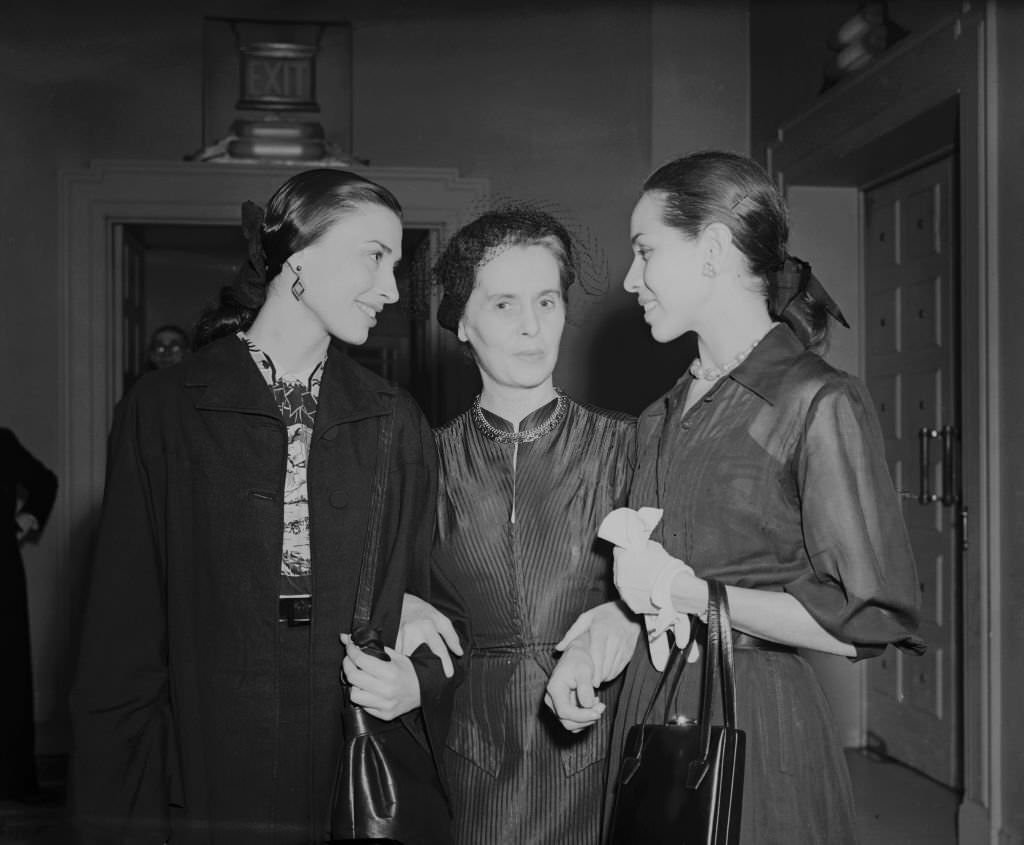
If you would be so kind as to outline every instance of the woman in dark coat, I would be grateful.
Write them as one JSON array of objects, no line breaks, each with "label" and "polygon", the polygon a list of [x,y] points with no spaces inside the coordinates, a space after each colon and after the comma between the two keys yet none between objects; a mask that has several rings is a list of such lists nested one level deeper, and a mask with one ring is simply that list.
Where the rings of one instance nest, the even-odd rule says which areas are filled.
[{"label": "woman in dark coat", "polygon": [[54,503],[58,484],[56,476],[20,444],[13,432],[0,427],[0,513],[4,514],[4,529],[0,535],[0,668],[4,681],[4,691],[0,698],[0,799],[33,800],[38,794],[34,739],[34,707],[28,606],[25,573],[20,550],[21,543],[37,536],[45,524]]},{"label": "woman in dark coat", "polygon": [[[107,481],[73,700],[72,798],[79,835],[87,842],[178,843],[307,843],[326,839],[333,781],[340,749],[341,669],[346,650],[338,635],[350,631],[357,581],[367,529],[381,423],[390,416],[393,432],[372,623],[393,643],[398,628],[404,591],[426,591],[436,492],[436,465],[429,427],[409,395],[348,359],[343,344],[363,344],[382,307],[398,299],[393,269],[401,254],[402,229],[399,204],[384,188],[348,172],[314,169],[288,179],[263,210],[247,202],[244,211],[251,252],[248,270],[198,326],[199,351],[180,365],[144,376],[118,408],[109,446]],[[425,652],[381,662],[349,646],[346,653],[360,663],[351,698],[379,718],[398,719],[423,704],[429,725],[444,682],[439,662]]]},{"label": "woman in dark coat", "polygon": [[[553,386],[553,375],[566,316],[567,292],[578,276],[574,242],[565,227],[547,213],[525,208],[491,211],[462,228],[451,240],[436,269],[445,292],[438,320],[469,347],[479,368],[483,388],[472,408],[435,431],[441,476],[436,567],[453,583],[467,614],[470,635],[464,661],[465,679],[456,692],[445,761],[451,784],[455,824],[453,842],[463,845],[510,843],[598,844],[609,726],[606,722],[585,733],[567,733],[544,706],[545,687],[556,666],[592,711],[614,704],[616,689],[604,686],[597,701],[594,690],[622,670],[639,626],[613,600],[610,555],[595,546],[597,524],[606,512],[626,500],[634,427],[632,418],[578,403]],[[572,642],[559,662],[556,645],[579,614],[599,607],[603,622]],[[608,647],[594,649],[599,628]]]},{"label": "woman in dark coat", "polygon": [[[786,255],[787,221],[784,203],[765,172],[749,158],[709,151],[670,162],[650,176],[632,215],[631,234],[635,257],[623,286],[636,295],[654,340],[667,342],[690,330],[696,332],[700,356],[669,392],[644,411],[638,422],[638,465],[630,493],[631,507],[654,506],[665,511],[646,550],[616,553],[616,585],[632,609],[649,615],[665,609],[698,616],[707,608],[709,577],[726,583],[734,630],[738,727],[747,733],[741,843],[841,845],[856,842],[856,818],[846,766],[822,689],[797,647],[862,658],[879,654],[889,645],[919,653],[925,646],[916,636],[919,595],[914,563],[871,398],[859,380],[830,366],[814,351],[826,339],[829,316],[843,317],[805,264]],[[612,740],[613,787],[627,730],[642,718],[661,678],[644,648],[638,648],[627,671]],[[697,716],[700,671],[688,670],[669,713]]]}]

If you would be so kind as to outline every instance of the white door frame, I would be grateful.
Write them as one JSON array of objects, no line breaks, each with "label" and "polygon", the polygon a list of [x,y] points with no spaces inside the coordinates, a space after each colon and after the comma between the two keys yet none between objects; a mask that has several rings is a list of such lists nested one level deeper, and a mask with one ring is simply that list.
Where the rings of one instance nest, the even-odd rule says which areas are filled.
[{"label": "white door frame", "polygon": [[[118,223],[240,225],[240,204],[248,198],[262,204],[285,179],[312,164],[291,166],[223,163],[101,160],[84,169],[60,173],[58,256],[59,273],[58,426],[61,448],[61,493],[51,521],[58,545],[59,569],[54,598],[64,605],[58,618],[67,620],[63,650],[69,664],[76,650],[75,635],[92,535],[102,498],[106,456],[106,439],[121,386],[119,327],[120,294],[115,264],[113,229]],[[366,167],[358,172],[388,188],[401,200],[406,226],[433,229],[439,243],[482,209],[490,192],[487,179],[460,177],[453,168]],[[63,748],[66,725],[55,725],[49,746]],[[446,344],[448,332],[436,332],[431,344]]]},{"label": "white door frame", "polygon": [[[1000,557],[998,353],[999,344],[996,210],[994,12],[990,4],[960,15],[894,46],[870,67],[820,96],[812,107],[779,129],[777,142],[769,148],[769,165],[782,187],[809,186],[847,192],[914,164],[922,151],[908,148],[901,130],[918,122],[917,136],[936,131],[935,148],[956,144],[959,159],[961,319],[964,341],[962,349],[963,465],[964,500],[969,512],[969,545],[963,560],[963,726],[964,794],[958,817],[959,842],[997,842],[1002,821],[1001,643],[988,632],[1000,630],[1000,589],[1003,565]],[[932,114],[940,118],[922,134],[920,121],[928,122]],[[857,285],[863,298],[863,277]]]}]

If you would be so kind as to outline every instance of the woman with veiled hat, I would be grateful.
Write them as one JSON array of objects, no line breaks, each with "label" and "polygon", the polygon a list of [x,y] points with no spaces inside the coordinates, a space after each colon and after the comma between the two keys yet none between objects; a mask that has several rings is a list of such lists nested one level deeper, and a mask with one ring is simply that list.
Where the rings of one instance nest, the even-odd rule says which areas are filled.
[{"label": "woman with veiled hat", "polygon": [[[631,218],[632,263],[623,286],[636,295],[653,338],[661,343],[695,331],[700,355],[672,388],[639,417],[637,470],[630,491],[630,506],[664,509],[646,552],[616,552],[615,578],[623,599],[637,612],[654,615],[667,608],[694,618],[707,609],[709,577],[725,583],[734,629],[738,727],[747,733],[740,843],[850,843],[856,841],[856,820],[847,770],[828,705],[812,670],[797,649],[811,649],[859,659],[880,654],[889,644],[918,654],[925,646],[917,636],[919,593],[910,545],[886,462],[882,435],[870,396],[859,380],[830,366],[817,352],[827,337],[829,316],[846,321],[807,265],[787,255],[788,218],[783,200],[762,168],[746,157],[711,150],[666,163],[647,179]],[[637,648],[626,674],[612,740],[609,799],[614,791],[626,731],[642,720],[661,677],[644,646]],[[697,717],[701,672],[688,670],[668,713]],[[652,712],[665,712],[662,700]]]},{"label": "woman with veiled hat", "polygon": [[[430,429],[411,396],[350,360],[344,346],[364,344],[382,308],[399,299],[394,272],[402,247],[401,207],[388,190],[349,171],[318,169],[292,175],[272,196],[265,212],[249,202],[242,208],[251,257],[237,280],[198,324],[196,353],[178,365],[145,375],[117,407],[73,702],[72,801],[79,842],[294,844],[327,841],[333,786],[341,748],[342,667],[351,686],[351,700],[382,720],[405,718],[423,703],[429,731],[444,679],[439,662],[424,647],[410,658],[396,652],[381,661],[338,639],[350,630],[368,525],[383,525],[371,621],[385,643],[395,642],[405,591],[426,591],[434,524],[436,463]],[[381,495],[375,495],[377,464],[388,456]],[[444,841],[444,831],[423,831],[427,841]]]},{"label": "woman with veiled hat", "polygon": [[[455,584],[468,617],[469,641],[463,644],[465,679],[457,690],[444,760],[452,791],[455,842],[470,845],[518,842],[598,845],[601,834],[600,811],[610,724],[577,733],[564,730],[543,703],[550,680],[589,717],[614,703],[615,689],[601,684],[622,671],[639,627],[613,597],[610,553],[596,545],[596,526],[607,511],[623,503],[630,479],[633,419],[576,402],[553,384],[570,289],[579,284],[579,243],[550,213],[527,207],[510,207],[485,214],[457,231],[435,267],[444,294],[438,320],[463,342],[479,368],[483,388],[471,408],[435,431],[441,477],[434,565]],[[586,611],[596,618],[590,631],[567,644],[558,643],[575,619]],[[557,646],[568,645],[558,661]]]}]

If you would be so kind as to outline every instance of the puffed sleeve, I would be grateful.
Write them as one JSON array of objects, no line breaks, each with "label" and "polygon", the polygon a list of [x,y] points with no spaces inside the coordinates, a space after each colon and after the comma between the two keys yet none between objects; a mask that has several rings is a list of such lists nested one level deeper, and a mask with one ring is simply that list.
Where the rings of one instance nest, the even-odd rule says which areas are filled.
[{"label": "puffed sleeve", "polygon": [[166,753],[170,724],[167,659],[165,598],[147,475],[139,450],[139,407],[132,394],[118,406],[109,441],[106,485],[81,636],[77,675],[71,699],[73,742],[71,761],[71,799],[77,843],[162,843],[167,839],[167,778]]},{"label": "puffed sleeve", "polygon": [[881,430],[869,395],[860,381],[844,375],[823,385],[810,404],[796,464],[800,491],[804,544],[812,566],[806,575],[785,587],[831,635],[856,647],[859,658],[878,654],[888,643],[921,654],[926,644],[914,634],[918,626],[919,594],[916,568],[898,497],[886,466]]}]

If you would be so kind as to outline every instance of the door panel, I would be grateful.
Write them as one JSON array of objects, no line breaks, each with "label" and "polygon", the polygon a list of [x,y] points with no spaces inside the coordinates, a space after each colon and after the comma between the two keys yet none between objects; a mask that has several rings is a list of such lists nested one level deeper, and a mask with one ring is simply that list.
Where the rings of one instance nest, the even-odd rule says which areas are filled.
[{"label": "door panel", "polygon": [[955,285],[954,162],[950,156],[865,193],[866,359],[867,383],[878,410],[893,480],[902,494],[903,510],[918,566],[921,606],[921,635],[928,643],[928,653],[920,658],[891,649],[868,665],[868,733],[888,754],[955,788],[960,785],[960,687],[958,590],[960,558],[957,440],[960,429],[958,390],[959,355],[954,320]]},{"label": "door panel", "polygon": [[121,297],[121,355],[122,391],[126,392],[138,378],[143,369],[146,355],[145,321],[145,247],[131,229],[123,225],[116,225],[114,229],[115,274],[119,280]]}]

